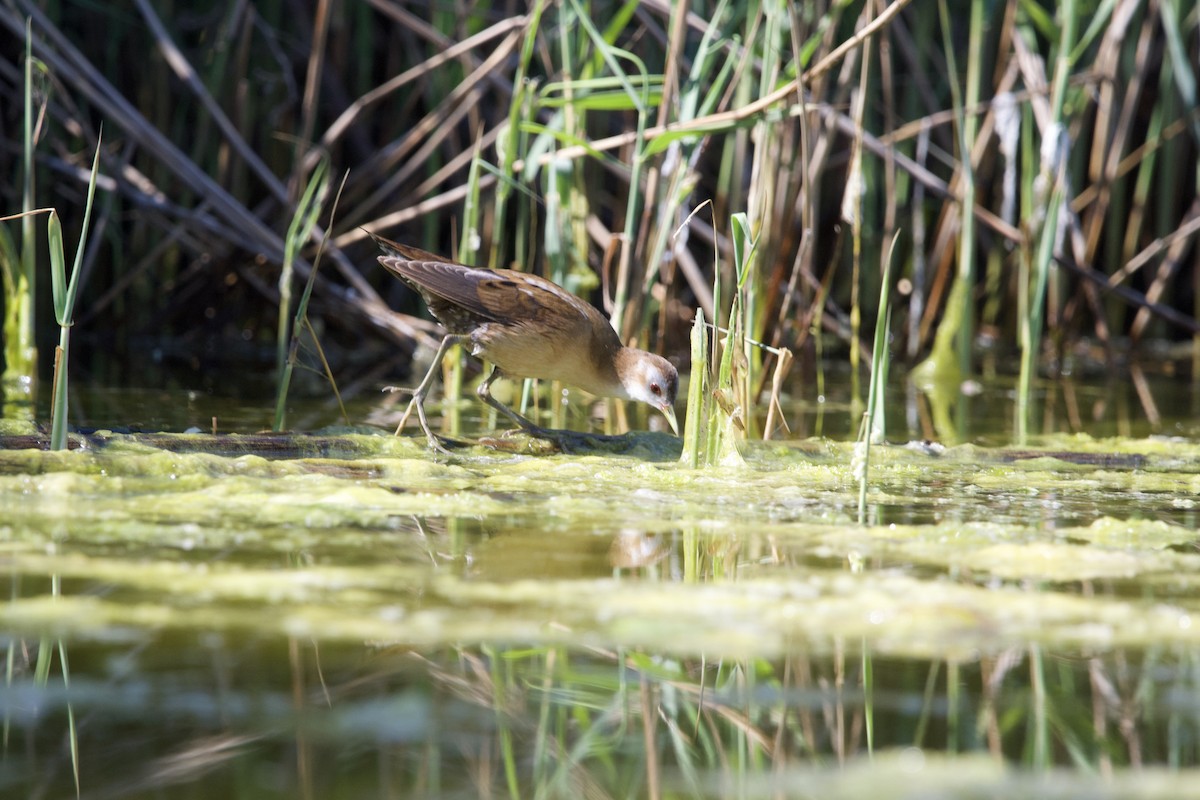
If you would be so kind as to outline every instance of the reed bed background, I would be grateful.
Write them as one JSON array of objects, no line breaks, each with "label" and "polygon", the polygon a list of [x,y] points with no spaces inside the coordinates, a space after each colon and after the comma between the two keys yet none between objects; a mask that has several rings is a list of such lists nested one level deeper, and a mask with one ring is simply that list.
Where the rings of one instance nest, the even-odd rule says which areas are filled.
[{"label": "reed bed background", "polygon": [[[1038,376],[1091,366],[1139,379],[1146,364],[1200,375],[1195,279],[1200,268],[1196,88],[1200,20],[1194,7],[1174,0],[1083,2],[670,2],[399,3],[380,0],[90,4],[3,0],[0,23],[0,212],[54,206],[71,241],[78,241],[92,156],[100,146],[100,180],[76,306],[73,368],[88,379],[120,386],[165,365],[232,389],[238,374],[260,374],[276,363],[320,239],[326,237],[323,265],[308,302],[306,362],[320,392],[325,359],[344,396],[395,381],[438,335],[414,296],[380,270],[364,228],[469,262],[535,269],[603,306],[624,338],[686,364],[697,308],[710,326],[713,391],[703,394],[747,436],[786,436],[775,401],[793,357],[817,393],[822,359],[847,359],[865,377],[884,263],[895,238],[891,353],[916,366],[923,387],[953,386],[979,371],[981,352],[1011,356],[1027,399]],[[47,368],[56,332],[38,240],[26,229],[0,228],[8,394]],[[286,272],[281,269],[298,204],[325,162],[334,179],[347,175],[331,230],[326,207]],[[26,23],[35,60],[30,165],[22,144]]]}]

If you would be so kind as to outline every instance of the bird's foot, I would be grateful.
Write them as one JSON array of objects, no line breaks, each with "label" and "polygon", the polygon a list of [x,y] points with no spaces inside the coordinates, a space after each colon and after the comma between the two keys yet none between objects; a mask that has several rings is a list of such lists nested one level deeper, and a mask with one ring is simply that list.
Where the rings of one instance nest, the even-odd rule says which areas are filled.
[{"label": "bird's foot", "polygon": [[386,386],[382,391],[391,392],[413,392],[413,396],[400,419],[393,435],[399,436],[407,424],[415,408],[419,423],[426,438],[430,448],[447,456],[452,455],[447,445],[458,447],[466,446],[465,442],[435,434],[430,427],[425,414],[423,403],[425,398],[424,394],[416,390],[402,387]]},{"label": "bird's foot", "polygon": [[614,442],[622,440],[622,437],[603,434],[588,433],[562,429],[551,429],[531,424],[508,432],[504,435],[520,433],[553,444],[560,452],[570,453],[602,449]]}]

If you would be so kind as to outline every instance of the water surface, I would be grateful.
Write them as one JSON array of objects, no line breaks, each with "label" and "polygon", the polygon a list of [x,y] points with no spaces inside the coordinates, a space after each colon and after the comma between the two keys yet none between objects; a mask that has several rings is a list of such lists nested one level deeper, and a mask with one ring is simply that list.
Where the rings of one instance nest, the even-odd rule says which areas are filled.
[{"label": "water surface", "polygon": [[[905,443],[922,430],[921,413],[897,396],[895,444],[873,449],[866,523],[859,525],[852,445],[835,440],[852,426],[853,404],[836,396],[796,405],[788,424],[825,434],[743,447],[745,466],[692,471],[678,465],[678,442],[665,434],[640,434],[619,455],[526,455],[478,447],[435,459],[419,439],[360,428],[272,438],[256,435],[258,407],[221,411],[220,433],[181,433],[210,415],[202,397],[130,395],[122,433],[119,394],[94,406],[76,450],[55,454],[32,448],[34,429],[12,422],[0,460],[0,624],[6,661],[0,789],[13,796],[70,796],[77,785],[83,797],[644,796],[867,797],[911,787],[911,796],[1200,797],[1200,553],[1197,548],[1200,454],[1186,410],[1164,417],[1155,436],[1099,387],[1076,387],[1075,398],[1109,398],[1094,433],[1075,432],[1065,410],[1034,441],[1008,447],[965,428],[943,449]],[[1009,412],[1005,390],[962,402]]]}]

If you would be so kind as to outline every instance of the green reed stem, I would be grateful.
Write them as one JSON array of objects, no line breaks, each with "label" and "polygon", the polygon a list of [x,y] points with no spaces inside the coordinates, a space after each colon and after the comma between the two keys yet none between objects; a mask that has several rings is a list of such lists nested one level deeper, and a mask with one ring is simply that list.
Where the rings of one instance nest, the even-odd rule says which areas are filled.
[{"label": "green reed stem", "polygon": [[[974,265],[976,228],[974,218],[976,187],[972,161],[972,155],[978,133],[978,119],[973,110],[977,107],[982,79],[982,59],[976,56],[968,59],[967,66],[965,103],[957,80],[951,79],[949,83],[958,131],[959,165],[962,182],[962,201],[959,214],[960,230],[958,245],[956,287],[951,299],[959,303],[957,327],[947,333],[953,334],[957,345],[959,375],[969,375],[971,370],[971,349],[974,336]],[[939,15],[942,27],[944,49],[949,73],[952,77],[958,74],[951,32],[951,22],[946,0],[939,0]],[[971,0],[969,40],[975,43],[983,43],[983,0]]]},{"label": "green reed stem", "polygon": [[[36,374],[36,342],[35,335],[36,313],[36,242],[34,222],[30,215],[22,219],[21,269],[14,305],[17,321],[15,325],[17,336],[13,353],[14,360],[6,362],[10,371],[16,364],[24,364],[24,373],[30,376]],[[22,211],[28,215],[35,207],[35,168],[33,130],[34,121],[32,73],[35,61],[32,56],[32,19],[26,19],[26,46],[24,75],[23,164]]]},{"label": "green reed stem", "polygon": [[314,169],[292,217],[285,242],[285,250],[279,283],[280,295],[277,347],[277,367],[278,385],[273,430],[277,432],[284,430],[286,418],[286,402],[299,345],[299,335],[307,318],[307,309],[318,270],[319,256],[311,267],[304,292],[295,312],[295,319],[289,336],[288,316],[290,309],[291,286],[295,260],[300,250],[310,237],[322,210],[329,185],[328,176],[329,162],[327,157],[322,157]]},{"label": "green reed stem", "polygon": [[77,294],[78,282],[85,250],[98,173],[102,131],[94,155],[80,236],[68,284],[66,277],[61,223],[55,210],[49,210],[48,234],[51,268],[53,303],[56,320],[60,327],[60,341],[55,357],[52,402],[52,427],[50,445],[51,450],[65,449],[67,445],[66,429],[68,412],[68,389],[70,330],[73,324],[74,307]]},{"label": "green reed stem", "polygon": [[[739,406],[743,417],[751,413],[748,407],[752,390],[745,382],[745,370],[735,375],[735,354],[742,351],[745,333],[742,306],[745,300],[743,292],[749,273],[749,267],[757,240],[752,239],[747,215],[740,212],[731,216],[731,235],[736,283],[731,302],[728,327],[717,371],[715,396],[717,400],[709,424],[709,445],[710,459],[717,458],[723,463],[739,464],[742,460],[736,444],[738,438],[744,438],[744,433],[738,431],[736,422]],[[714,304],[720,301],[719,286],[714,287]]]},{"label": "green reed stem", "polygon": [[708,416],[707,412],[708,382],[708,338],[702,310],[697,309],[695,320],[691,332],[691,365],[684,433],[684,447],[680,462],[694,469],[709,461],[709,453],[705,445]]},{"label": "green reed stem", "polygon": [[[861,324],[862,252],[863,200],[865,181],[863,170],[862,142],[864,131],[864,115],[867,99],[871,46],[870,40],[864,43],[860,61],[859,84],[853,96],[855,135],[851,151],[851,158],[843,200],[842,218],[850,221],[851,236],[850,320],[850,341],[856,343],[860,340]],[[860,348],[851,345],[849,354],[852,401],[855,412],[860,407],[861,399],[860,372]]]},{"label": "green reed stem", "polygon": [[[619,257],[618,281],[615,289],[611,325],[619,332],[623,331],[630,287],[630,265],[633,254],[638,215],[641,209],[641,190],[646,151],[645,132],[650,105],[650,78],[644,63],[633,53],[611,45],[595,26],[587,9],[577,0],[570,0],[580,27],[590,38],[597,55],[620,81],[623,89],[636,111],[636,136],[632,151],[629,185],[631,189],[624,222],[625,239]],[[638,84],[637,88],[622,68],[618,59],[622,59],[634,65],[637,70]]]},{"label": "green reed stem", "polygon": [[[499,173],[505,176],[511,175],[511,166],[517,159],[521,142],[521,124],[523,116],[533,117],[528,105],[532,93],[531,88],[526,86],[526,80],[537,40],[542,14],[546,5],[546,0],[537,0],[531,9],[519,60],[513,78],[514,90],[508,116],[508,126],[496,143]],[[506,243],[513,231],[520,237],[521,226],[513,227],[512,220],[506,219],[507,202],[514,186],[510,181],[502,180],[497,182],[493,204],[493,218],[496,225],[492,239],[491,253],[484,266],[498,267]],[[516,252],[517,259],[521,259],[523,254],[518,245]]]},{"label": "green reed stem", "polygon": [[278,284],[280,295],[277,335],[276,374],[282,376],[287,356],[289,338],[289,318],[295,260],[309,238],[319,216],[328,187],[327,175],[329,164],[327,156],[319,160],[293,213],[284,242],[284,255]]},{"label": "green reed stem", "polygon": [[1065,99],[1070,77],[1071,53],[1075,41],[1078,23],[1075,0],[1068,0],[1058,9],[1062,20],[1051,100],[1051,122],[1043,134],[1041,177],[1044,189],[1050,187],[1049,201],[1044,206],[1041,229],[1037,233],[1037,249],[1034,255],[1033,269],[1035,284],[1032,295],[1029,299],[1020,369],[1017,418],[1017,439],[1023,444],[1028,434],[1032,404],[1032,392],[1040,349],[1046,299],[1046,292],[1057,239],[1060,212],[1066,199],[1065,182],[1068,157],[1068,139],[1063,122]]},{"label": "green reed stem", "polygon": [[0,231],[0,270],[3,274],[4,311],[3,330],[3,355],[5,366],[6,388],[24,385],[26,392],[31,391],[31,382],[37,371],[35,327],[36,317],[36,241],[34,219],[34,173],[33,138],[34,120],[33,97],[33,69],[41,64],[32,57],[32,35],[31,20],[26,19],[23,100],[23,121],[21,190],[22,196],[21,248],[17,249],[7,231]]},{"label": "green reed stem", "polygon": [[878,310],[872,354],[872,364],[864,426],[860,437],[861,463],[855,466],[861,470],[859,477],[858,520],[860,525],[865,524],[866,502],[870,463],[870,448],[873,443],[882,442],[886,435],[883,395],[886,391],[890,362],[888,344],[891,317],[890,292],[892,264],[899,235],[898,231],[894,236],[890,245],[881,282]]}]

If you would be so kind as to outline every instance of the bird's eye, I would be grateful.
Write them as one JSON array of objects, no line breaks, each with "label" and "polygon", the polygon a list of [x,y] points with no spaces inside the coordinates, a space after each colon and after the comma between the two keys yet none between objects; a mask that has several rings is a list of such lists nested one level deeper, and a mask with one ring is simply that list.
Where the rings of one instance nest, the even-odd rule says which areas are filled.
[{"label": "bird's eye", "polygon": [[651,383],[649,388],[652,394],[658,396],[662,394],[662,389],[659,384],[655,383]]}]

